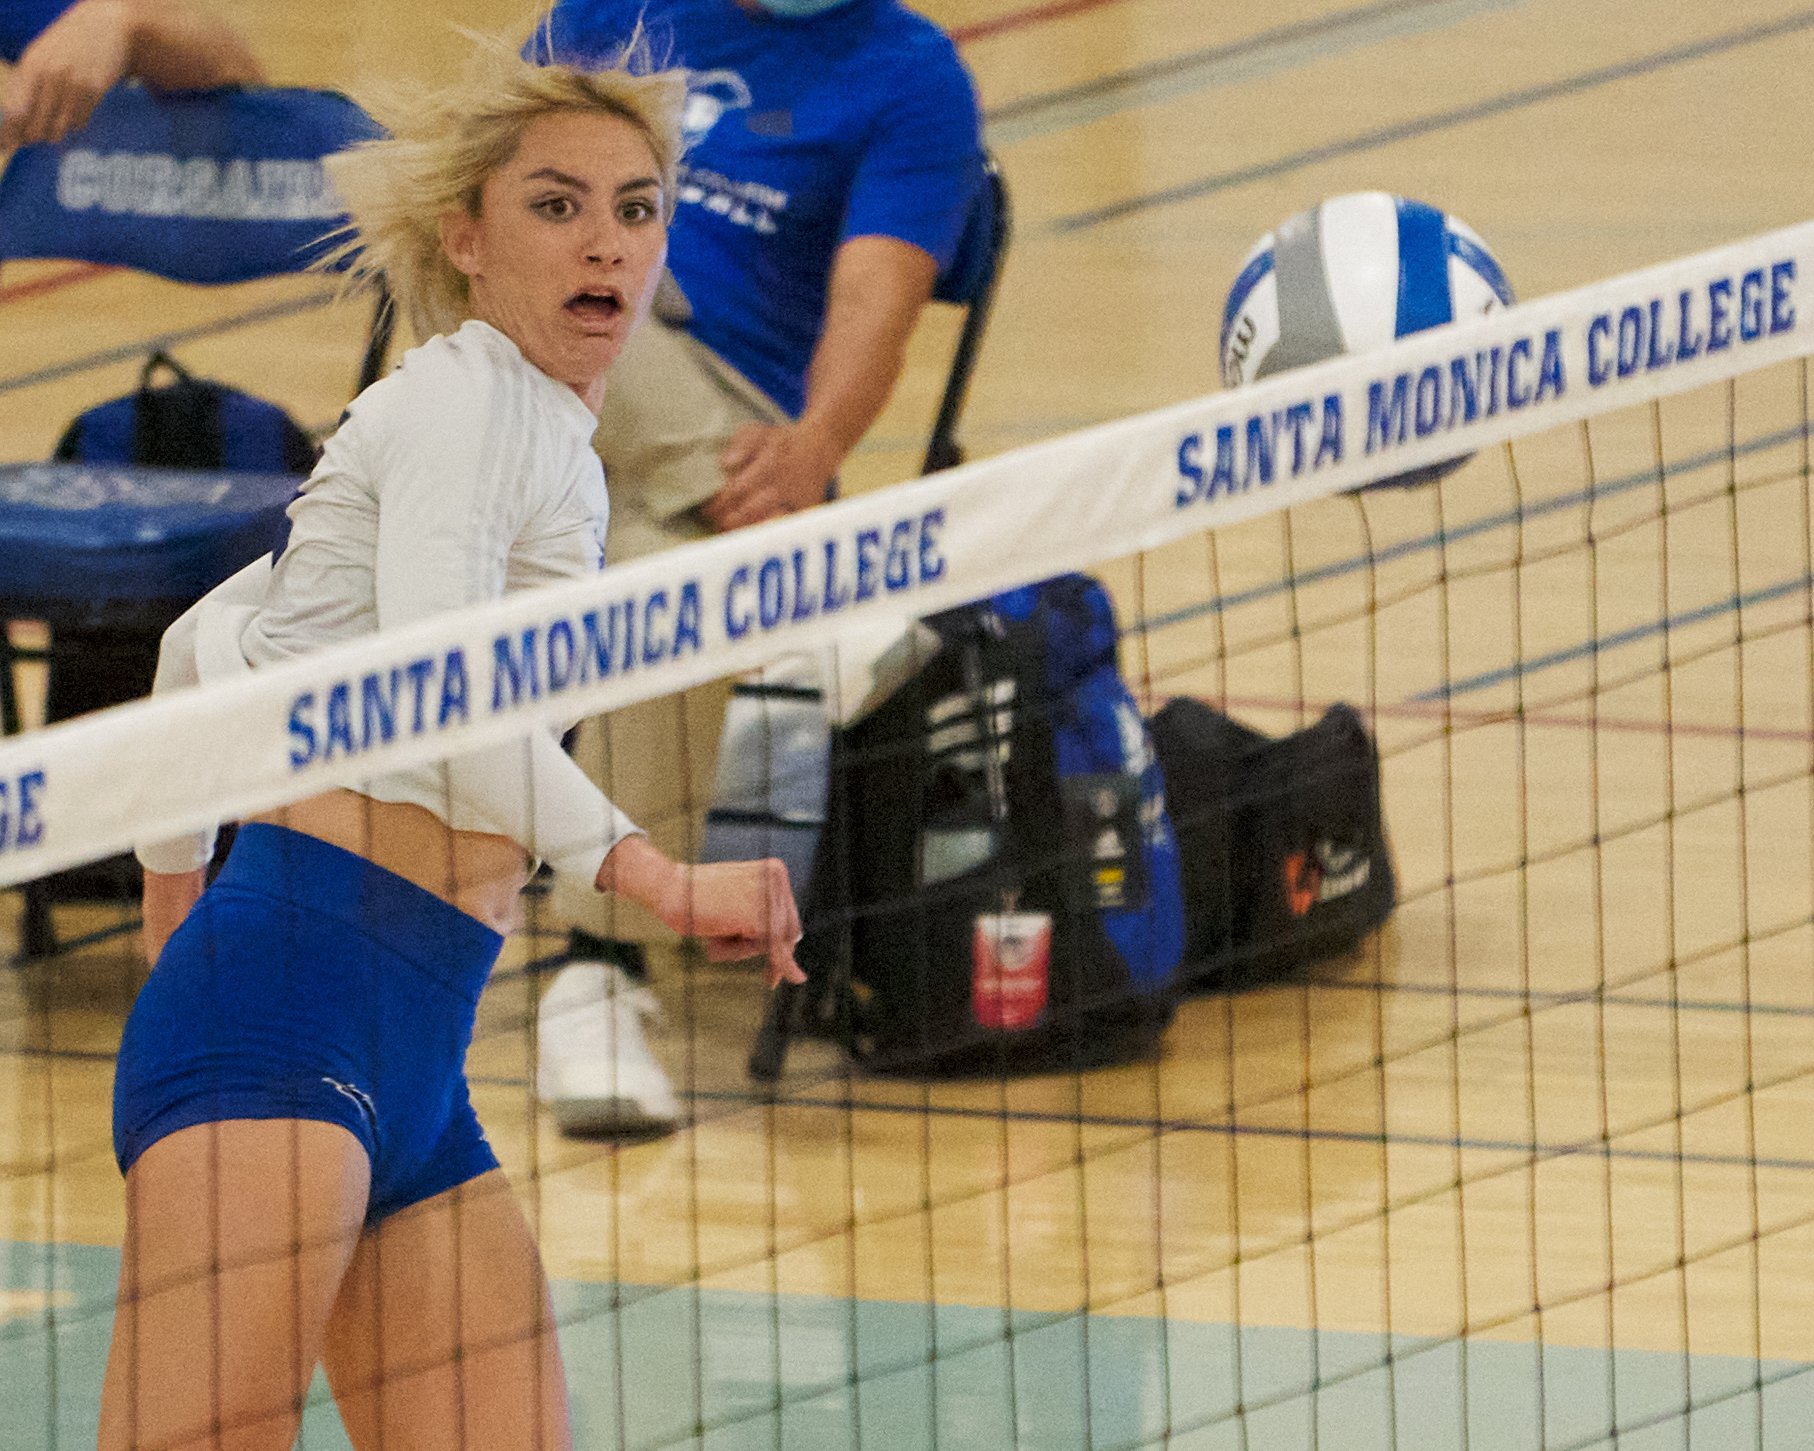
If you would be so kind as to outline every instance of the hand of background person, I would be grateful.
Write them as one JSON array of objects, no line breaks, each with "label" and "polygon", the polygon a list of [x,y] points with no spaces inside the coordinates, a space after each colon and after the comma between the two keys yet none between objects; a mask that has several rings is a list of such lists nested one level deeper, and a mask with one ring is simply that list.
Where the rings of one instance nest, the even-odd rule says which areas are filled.
[{"label": "hand of background person", "polygon": [[266,73],[244,37],[226,20],[188,0],[76,0],[26,47],[0,95],[0,149],[60,140],[85,124],[101,97],[123,78],[134,77],[161,91],[179,91],[264,83]]},{"label": "hand of background person", "polygon": [[125,0],[80,0],[28,45],[7,84],[0,110],[0,149],[59,140],[84,124],[103,94],[127,74],[131,57],[131,18]]},{"label": "hand of background person", "polygon": [[165,944],[199,899],[205,887],[205,871],[200,869],[190,872],[169,874],[146,871],[144,875],[142,939],[148,963],[154,967]]},{"label": "hand of background person", "polygon": [[824,502],[826,488],[841,463],[841,453],[818,432],[801,423],[772,424],[748,423],[738,429],[719,457],[726,481],[722,489],[702,506],[700,512],[719,532],[744,527]]},{"label": "hand of background person", "polygon": [[643,836],[634,834],[617,843],[607,855],[595,882],[600,890],[617,893],[648,908],[667,926],[684,935],[701,939],[712,961],[731,961],[759,955],[768,957],[767,985],[807,980],[793,954],[802,934],[799,915],[785,865],[777,859],[692,865],[676,864]]}]

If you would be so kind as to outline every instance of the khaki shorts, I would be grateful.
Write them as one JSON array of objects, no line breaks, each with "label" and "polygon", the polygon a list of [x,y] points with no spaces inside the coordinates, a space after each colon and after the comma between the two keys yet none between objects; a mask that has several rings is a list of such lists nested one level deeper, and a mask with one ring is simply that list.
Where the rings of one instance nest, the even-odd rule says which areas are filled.
[{"label": "khaki shorts", "polygon": [[738,428],[750,422],[785,422],[786,414],[743,377],[683,329],[652,318],[633,335],[609,373],[594,446],[605,467],[611,511],[606,553],[610,563],[640,557],[713,532],[697,510],[724,486],[719,456]]},{"label": "khaki shorts", "polygon": [[[706,536],[713,531],[697,511],[724,484],[718,457],[738,427],[751,421],[784,422],[785,413],[686,331],[651,318],[634,334],[610,371],[594,445],[605,466],[610,505],[607,559],[618,563]],[[696,860],[710,795],[717,749],[732,682],[727,678],[586,720],[580,725],[572,754],[593,781],[667,853],[681,860]],[[580,883],[557,883],[551,905],[557,921],[602,935],[645,940],[663,935],[643,914]]]}]

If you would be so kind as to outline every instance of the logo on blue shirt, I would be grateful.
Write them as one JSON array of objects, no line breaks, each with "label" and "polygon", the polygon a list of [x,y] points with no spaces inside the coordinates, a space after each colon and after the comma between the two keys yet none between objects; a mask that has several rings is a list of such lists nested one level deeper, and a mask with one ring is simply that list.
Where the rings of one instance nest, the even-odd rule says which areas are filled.
[{"label": "logo on blue shirt", "polygon": [[752,103],[752,94],[748,85],[737,72],[727,69],[714,69],[690,75],[687,100],[681,117],[685,146],[690,149],[702,141],[727,111],[749,108]]}]

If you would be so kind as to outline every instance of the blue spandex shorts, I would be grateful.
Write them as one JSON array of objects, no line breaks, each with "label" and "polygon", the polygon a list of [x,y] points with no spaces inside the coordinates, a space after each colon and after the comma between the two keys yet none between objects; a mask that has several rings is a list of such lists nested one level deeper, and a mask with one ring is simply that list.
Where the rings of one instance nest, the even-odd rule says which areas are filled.
[{"label": "blue spandex shorts", "polygon": [[301,1119],[340,1124],[360,1139],[372,1162],[367,1224],[499,1167],[472,1109],[463,1069],[479,996],[503,941],[495,931],[422,889],[344,849],[285,828],[255,823],[240,827],[224,869],[166,945],[126,1024],[115,1079],[114,1144],[122,1174],[155,1141],[187,1126],[228,1120]]}]

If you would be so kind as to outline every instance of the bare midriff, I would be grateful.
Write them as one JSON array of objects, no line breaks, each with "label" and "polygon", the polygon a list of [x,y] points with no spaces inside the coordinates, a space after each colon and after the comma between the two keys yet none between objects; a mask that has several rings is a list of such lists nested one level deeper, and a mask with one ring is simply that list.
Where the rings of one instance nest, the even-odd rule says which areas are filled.
[{"label": "bare midriff", "polygon": [[350,790],[336,789],[248,819],[275,824],[319,838],[358,855],[424,889],[506,936],[521,923],[521,892],[528,879],[529,856],[517,842],[502,835],[453,829],[425,808],[412,804],[380,801]]}]

